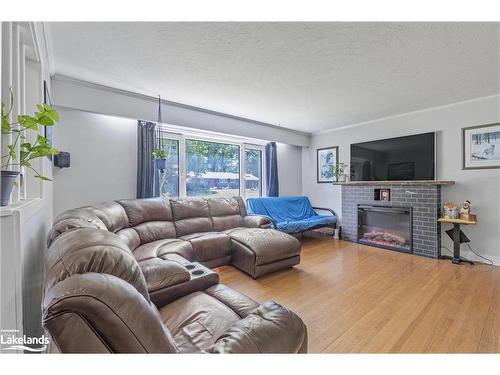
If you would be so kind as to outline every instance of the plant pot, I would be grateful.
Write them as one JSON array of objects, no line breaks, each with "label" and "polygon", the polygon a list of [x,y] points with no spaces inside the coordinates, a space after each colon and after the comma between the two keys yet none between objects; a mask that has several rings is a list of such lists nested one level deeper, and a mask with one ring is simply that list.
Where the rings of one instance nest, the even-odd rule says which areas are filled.
[{"label": "plant pot", "polygon": [[347,175],[345,174],[339,174],[337,178],[337,181],[340,182],[346,182],[347,178]]},{"label": "plant pot", "polygon": [[166,167],[166,159],[156,159],[155,162],[156,168],[163,171]]},{"label": "plant pot", "polygon": [[0,206],[8,206],[14,182],[18,176],[20,172],[18,171],[1,171],[1,183]]}]

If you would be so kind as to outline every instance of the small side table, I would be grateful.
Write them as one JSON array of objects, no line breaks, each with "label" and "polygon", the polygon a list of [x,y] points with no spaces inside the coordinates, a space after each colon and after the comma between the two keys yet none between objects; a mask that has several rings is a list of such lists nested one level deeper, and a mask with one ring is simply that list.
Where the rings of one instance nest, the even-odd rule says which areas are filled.
[{"label": "small side table", "polygon": [[468,263],[472,265],[474,264],[474,262],[460,256],[460,225],[475,225],[477,221],[472,221],[457,219],[453,219],[439,218],[438,221],[442,223],[448,223],[453,224],[453,230],[452,235],[454,246],[454,253],[453,257],[446,255],[441,255],[441,259],[451,259],[453,264],[459,264],[462,262]]}]

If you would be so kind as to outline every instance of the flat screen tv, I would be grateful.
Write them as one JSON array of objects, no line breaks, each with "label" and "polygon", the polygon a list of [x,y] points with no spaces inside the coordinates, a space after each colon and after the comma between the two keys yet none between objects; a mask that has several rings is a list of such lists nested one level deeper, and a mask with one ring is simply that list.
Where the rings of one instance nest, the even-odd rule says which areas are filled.
[{"label": "flat screen tv", "polygon": [[390,181],[419,180],[435,180],[435,132],[421,134],[387,139],[385,139],[355,144],[351,144],[350,157],[350,175],[351,181]]}]

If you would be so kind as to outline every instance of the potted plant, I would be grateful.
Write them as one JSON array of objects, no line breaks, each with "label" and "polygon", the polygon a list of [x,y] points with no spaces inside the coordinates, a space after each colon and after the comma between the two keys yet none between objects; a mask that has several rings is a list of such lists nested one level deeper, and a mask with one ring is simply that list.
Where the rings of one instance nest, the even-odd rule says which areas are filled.
[{"label": "potted plant", "polygon": [[161,149],[157,149],[152,153],[155,160],[155,164],[157,169],[163,171],[166,167],[166,156],[167,156],[165,151]]},{"label": "potted plant", "polygon": [[[18,115],[14,123],[9,120],[13,105],[13,94],[11,90],[10,101],[10,109],[7,111],[5,103],[1,102],[1,129],[2,135],[12,135],[13,142],[6,145],[6,154],[1,155],[1,206],[6,206],[9,202],[14,182],[20,173],[21,166],[30,169],[35,173],[35,177],[45,181],[50,181],[50,179],[42,175],[32,167],[32,161],[39,158],[57,154],[59,151],[49,145],[48,139],[38,133],[36,139],[33,143],[28,142],[24,134],[25,132],[30,131],[38,132],[38,126],[52,126],[59,120],[59,116],[56,110],[52,107],[46,104],[38,104],[34,116],[24,115]],[[19,153],[15,150],[19,145]]]},{"label": "potted plant", "polygon": [[347,169],[347,164],[343,162],[339,162],[338,164],[333,166],[333,172],[334,176],[337,176],[337,182],[346,182],[347,180],[347,176],[345,173],[346,167]]}]

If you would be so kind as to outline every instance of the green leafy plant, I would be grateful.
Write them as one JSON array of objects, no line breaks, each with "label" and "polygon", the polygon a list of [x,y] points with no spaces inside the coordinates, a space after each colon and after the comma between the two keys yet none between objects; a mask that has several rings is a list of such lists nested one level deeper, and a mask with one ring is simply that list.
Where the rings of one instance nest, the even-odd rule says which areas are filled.
[{"label": "green leafy plant", "polygon": [[167,156],[166,151],[165,151],[161,149],[156,149],[152,154],[155,159],[166,159]]},{"label": "green leafy plant", "polygon": [[[24,134],[27,131],[31,131],[38,132],[38,126],[53,126],[59,119],[59,115],[54,108],[46,104],[40,104],[36,105],[37,110],[33,116],[25,115],[18,115],[15,122],[10,122],[9,118],[12,111],[14,97],[12,91],[10,93],[10,106],[8,111],[4,102],[1,103],[1,131],[3,135],[13,134],[13,143],[6,145],[7,149],[7,153],[1,156],[1,169],[6,171],[8,167],[25,167],[32,170],[37,178],[50,181],[50,179],[42,175],[32,167],[32,161],[39,158],[60,153],[57,149],[50,146],[47,138],[37,133],[36,140],[32,143],[28,142]],[[19,144],[19,155],[17,155],[16,148]]]},{"label": "green leafy plant", "polygon": [[338,164],[333,166],[332,169],[334,177],[335,176],[343,175],[347,167],[347,164],[343,162],[339,162]]}]

